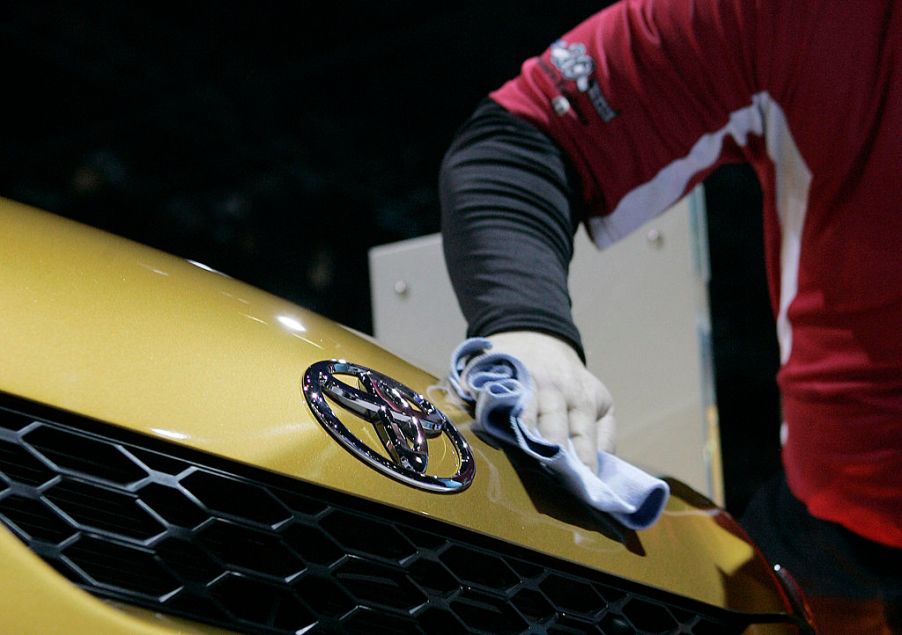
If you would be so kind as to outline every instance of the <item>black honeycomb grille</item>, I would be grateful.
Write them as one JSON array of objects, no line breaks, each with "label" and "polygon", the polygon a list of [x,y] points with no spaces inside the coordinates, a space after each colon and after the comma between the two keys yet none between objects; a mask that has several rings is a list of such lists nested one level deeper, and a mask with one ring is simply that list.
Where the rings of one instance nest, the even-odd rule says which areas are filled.
[{"label": "black honeycomb grille", "polygon": [[72,582],[97,595],[236,630],[255,633],[340,632],[445,633],[693,633],[697,635],[743,632],[750,618],[659,593],[435,522],[166,444],[117,429],[17,401],[6,400],[0,404],[0,521]]}]

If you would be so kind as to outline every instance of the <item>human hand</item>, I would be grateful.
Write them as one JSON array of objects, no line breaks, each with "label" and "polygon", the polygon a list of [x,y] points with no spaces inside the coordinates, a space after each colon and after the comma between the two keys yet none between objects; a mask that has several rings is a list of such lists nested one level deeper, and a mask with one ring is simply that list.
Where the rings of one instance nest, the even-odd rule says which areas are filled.
[{"label": "human hand", "polygon": [[487,337],[492,342],[492,352],[510,354],[519,359],[530,373],[534,386],[534,393],[521,416],[524,423],[548,441],[566,447],[571,442],[578,458],[595,473],[597,461],[597,450],[613,452],[616,430],[612,398],[606,387],[588,371],[573,348],[560,339],[536,331],[508,331]]}]

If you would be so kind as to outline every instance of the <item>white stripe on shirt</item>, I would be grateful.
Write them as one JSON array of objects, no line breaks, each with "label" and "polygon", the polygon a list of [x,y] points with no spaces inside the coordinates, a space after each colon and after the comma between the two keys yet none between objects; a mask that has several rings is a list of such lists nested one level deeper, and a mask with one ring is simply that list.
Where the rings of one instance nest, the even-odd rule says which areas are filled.
[{"label": "white stripe on shirt", "polygon": [[777,331],[783,365],[788,361],[792,346],[792,329],[788,317],[788,308],[797,293],[799,261],[801,252],[801,236],[806,214],[811,174],[793,138],[783,111],[766,91],[753,95],[751,104],[732,113],[727,124],[721,130],[701,136],[685,157],[676,160],[664,167],[650,180],[627,193],[610,215],[590,218],[590,229],[598,248],[605,248],[666,210],[684,194],[693,176],[715,164],[721,154],[724,138],[729,134],[741,147],[748,144],[748,135],[764,136],[768,155],[775,165],[776,183],[776,208],[781,228],[781,276],[780,303],[777,320]]}]

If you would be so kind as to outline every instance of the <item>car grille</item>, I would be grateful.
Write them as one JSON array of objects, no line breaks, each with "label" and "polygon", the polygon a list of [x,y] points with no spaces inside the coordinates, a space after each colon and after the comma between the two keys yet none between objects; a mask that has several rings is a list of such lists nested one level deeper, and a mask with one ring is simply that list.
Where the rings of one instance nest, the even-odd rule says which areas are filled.
[{"label": "car grille", "polygon": [[0,401],[0,518],[11,531],[72,582],[95,595],[202,622],[251,633],[344,632],[378,633],[517,632],[580,633],[729,633],[744,631],[750,618],[649,589],[434,521],[199,453],[95,422],[14,400]]}]

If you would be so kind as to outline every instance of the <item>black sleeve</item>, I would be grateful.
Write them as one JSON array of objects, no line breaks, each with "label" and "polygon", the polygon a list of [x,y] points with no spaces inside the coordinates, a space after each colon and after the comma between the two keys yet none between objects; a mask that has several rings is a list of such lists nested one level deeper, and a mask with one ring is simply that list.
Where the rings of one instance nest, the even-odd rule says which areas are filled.
[{"label": "black sleeve", "polygon": [[576,177],[562,152],[545,134],[486,98],[458,131],[443,160],[439,179],[444,254],[452,284],[468,325],[467,336],[485,335],[517,329],[535,330],[556,336],[571,344],[584,360],[580,335],[572,319],[567,283],[569,265],[573,252],[573,236],[584,213]]}]

